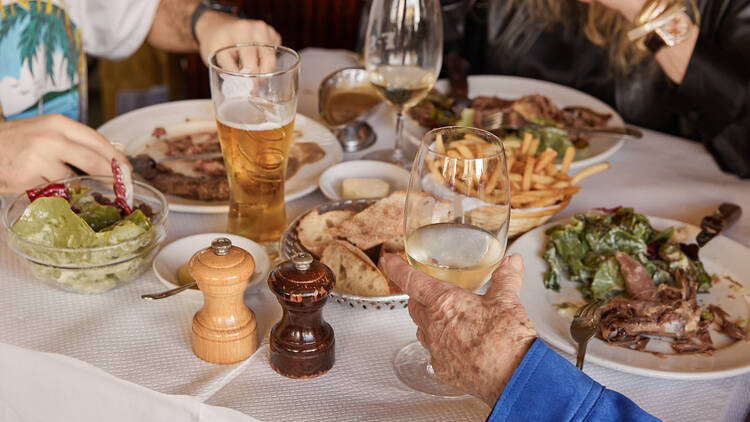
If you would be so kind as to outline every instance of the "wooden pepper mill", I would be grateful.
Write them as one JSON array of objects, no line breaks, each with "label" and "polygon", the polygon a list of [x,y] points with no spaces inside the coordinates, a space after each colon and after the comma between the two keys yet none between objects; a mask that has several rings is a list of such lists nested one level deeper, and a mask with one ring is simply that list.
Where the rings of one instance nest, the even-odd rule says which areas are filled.
[{"label": "wooden pepper mill", "polygon": [[334,286],[334,275],[328,267],[316,260],[308,253],[297,253],[292,259],[281,264],[273,270],[268,280],[269,287],[275,293],[283,311],[282,319],[272,328],[270,335],[270,363],[272,368],[281,375],[292,378],[310,378],[322,375],[333,366],[335,359],[334,349],[335,341],[333,329],[322,317],[322,308],[327,300],[327,296]]},{"label": "wooden pepper mill", "polygon": [[211,246],[196,253],[189,261],[189,272],[196,281],[200,290],[204,295],[204,306],[194,315],[192,327],[192,347],[195,354],[203,360],[216,363],[233,363],[246,359],[257,349],[256,320],[252,311],[245,305],[243,297],[246,287],[255,267],[254,258],[246,251],[233,245],[228,238],[217,238],[212,241]]}]

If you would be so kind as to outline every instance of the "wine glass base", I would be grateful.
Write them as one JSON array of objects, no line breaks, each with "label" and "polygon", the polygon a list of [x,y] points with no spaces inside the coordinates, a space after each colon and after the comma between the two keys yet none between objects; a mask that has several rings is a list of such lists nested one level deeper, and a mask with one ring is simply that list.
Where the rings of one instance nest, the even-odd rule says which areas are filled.
[{"label": "wine glass base", "polygon": [[429,363],[430,356],[428,351],[423,348],[420,343],[414,342],[401,349],[396,356],[393,363],[395,372],[400,381],[409,387],[417,391],[433,396],[447,398],[459,398],[468,396],[466,393],[451,386],[443,383],[436,378]]},{"label": "wine glass base", "polygon": [[371,160],[387,162],[399,166],[408,170],[412,167],[413,161],[417,151],[412,148],[406,146],[400,150],[393,149],[377,150],[369,153],[363,156],[362,159],[367,160]]}]

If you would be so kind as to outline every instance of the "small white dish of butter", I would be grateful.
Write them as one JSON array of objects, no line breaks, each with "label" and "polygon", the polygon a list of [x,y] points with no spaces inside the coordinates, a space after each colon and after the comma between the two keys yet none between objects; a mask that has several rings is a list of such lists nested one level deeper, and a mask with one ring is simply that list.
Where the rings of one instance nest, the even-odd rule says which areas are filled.
[{"label": "small white dish of butter", "polygon": [[369,198],[382,198],[397,190],[406,190],[409,182],[410,173],[402,168],[385,162],[365,160],[343,162],[332,166],[322,173],[319,180],[319,186],[322,193],[329,199],[334,201],[339,200]]}]

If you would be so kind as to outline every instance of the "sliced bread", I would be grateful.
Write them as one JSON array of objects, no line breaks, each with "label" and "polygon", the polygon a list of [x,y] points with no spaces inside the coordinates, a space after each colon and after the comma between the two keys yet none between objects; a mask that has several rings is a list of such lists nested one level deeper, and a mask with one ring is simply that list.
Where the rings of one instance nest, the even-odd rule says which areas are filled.
[{"label": "sliced bread", "polygon": [[354,294],[365,296],[384,296],[390,294],[389,284],[385,277],[369,257],[356,247],[348,242],[333,239],[323,251],[321,261],[331,269],[335,277],[335,290],[344,291]]},{"label": "sliced bread", "polygon": [[297,230],[298,237],[302,245],[313,254],[320,258],[324,248],[334,239],[328,230],[338,225],[343,221],[354,215],[354,212],[349,210],[335,210],[326,212],[320,215],[316,208],[300,220]]},{"label": "sliced bread", "polygon": [[345,238],[362,250],[367,250],[386,241],[403,235],[403,226],[406,191],[397,191],[382,199],[331,229],[330,233],[335,237]]}]

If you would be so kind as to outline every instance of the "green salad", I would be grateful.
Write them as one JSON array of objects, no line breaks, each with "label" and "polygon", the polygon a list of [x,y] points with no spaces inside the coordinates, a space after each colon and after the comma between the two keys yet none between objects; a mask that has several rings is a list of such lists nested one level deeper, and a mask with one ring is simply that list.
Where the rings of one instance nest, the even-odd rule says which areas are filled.
[{"label": "green salad", "polygon": [[39,278],[56,282],[66,289],[86,293],[103,292],[135,277],[144,259],[149,260],[158,236],[152,228],[152,219],[157,217],[146,203],[133,207],[132,196],[132,183],[121,182],[122,176],[115,173],[115,198],[111,199],[78,184],[53,184],[27,192],[30,202],[10,228],[20,238],[13,244],[28,258],[33,273]]},{"label": "green salad", "polygon": [[634,212],[632,208],[621,208],[594,214],[576,214],[570,223],[554,226],[545,231],[549,238],[543,257],[550,267],[544,278],[544,284],[547,289],[559,290],[561,279],[565,273],[570,280],[579,283],[585,300],[604,299],[619,295],[626,290],[625,281],[615,254],[622,251],[644,266],[655,284],[672,283],[674,271],[681,269],[685,276],[697,283],[699,292],[706,292],[711,288],[712,280],[699,261],[690,260],[681,250],[679,244],[670,242],[673,232],[672,227],[662,231],[655,230],[646,217]]}]

